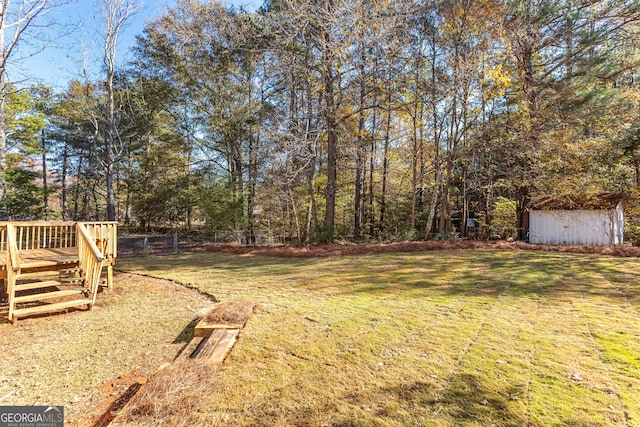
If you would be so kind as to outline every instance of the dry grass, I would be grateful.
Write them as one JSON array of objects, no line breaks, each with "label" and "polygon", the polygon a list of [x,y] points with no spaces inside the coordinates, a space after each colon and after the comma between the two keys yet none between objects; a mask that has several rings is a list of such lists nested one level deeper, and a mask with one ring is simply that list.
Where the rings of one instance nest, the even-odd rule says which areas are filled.
[{"label": "dry grass", "polygon": [[145,272],[191,284],[226,301],[251,300],[259,304],[211,390],[187,420],[188,425],[250,425],[457,426],[640,425],[640,324],[637,319],[640,310],[639,259],[511,250],[450,251],[303,259],[207,253],[126,262],[129,271]]},{"label": "dry grass", "polygon": [[236,324],[243,324],[249,320],[253,312],[255,304],[248,301],[230,301],[220,303],[204,315],[203,320],[210,323],[214,323],[223,324],[227,323]]},{"label": "dry grass", "polygon": [[143,381],[161,365],[172,360],[191,337],[193,328],[192,321],[200,316],[205,308],[211,306],[212,302],[198,293],[168,281],[120,273],[115,275],[115,290],[99,295],[94,309],[20,320],[15,327],[5,323],[0,325],[0,405],[64,405],[67,424],[73,426],[89,426],[103,414],[111,404],[133,384]]},{"label": "dry grass", "polygon": [[190,426],[188,420],[191,415],[199,410],[204,397],[210,394],[214,387],[217,368],[203,361],[195,359],[176,361],[150,378],[148,382],[141,387],[139,392],[132,398],[124,409],[110,425],[116,426],[120,425],[155,426],[165,425],[180,426]]},{"label": "dry grass", "polygon": [[308,258],[333,257],[408,252],[417,252],[470,249],[477,250],[495,249],[500,250],[516,250],[608,255],[619,257],[640,257],[640,247],[622,245],[610,246],[582,245],[554,245],[532,244],[521,242],[466,240],[444,240],[440,241],[420,241],[385,243],[372,243],[305,245],[273,245],[251,246],[232,244],[211,244],[203,248],[209,252],[243,255],[255,255],[272,256],[284,258]]},{"label": "dry grass", "polygon": [[177,280],[225,301],[252,301],[257,307],[221,371],[214,375],[188,361],[154,375],[158,367],[174,357],[191,337],[190,321],[201,316],[209,301],[198,293],[172,283],[137,276],[119,275],[115,292],[101,296],[99,310],[21,321],[16,328],[0,324],[0,404],[63,404],[72,425],[87,425],[131,385],[148,381],[117,420],[121,425],[258,426],[459,426],[640,425],[640,285],[640,259],[504,249],[500,250],[460,250],[297,259],[213,253],[201,253],[125,261],[119,265],[127,270]]}]

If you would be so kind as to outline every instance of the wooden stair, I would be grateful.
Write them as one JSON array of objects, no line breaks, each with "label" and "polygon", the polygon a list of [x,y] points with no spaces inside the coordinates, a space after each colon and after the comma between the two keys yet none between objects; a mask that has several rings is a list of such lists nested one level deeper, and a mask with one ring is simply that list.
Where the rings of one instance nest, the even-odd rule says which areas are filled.
[{"label": "wooden stair", "polygon": [[67,259],[62,261],[50,260],[39,260],[21,264],[21,269],[27,270],[32,269],[52,267],[59,267],[62,263],[62,265],[73,264],[77,264],[78,260],[76,259]]},{"label": "wooden stair", "polygon": [[66,310],[70,308],[86,306],[90,307],[92,303],[89,289],[83,286],[86,281],[81,268],[77,267],[72,261],[65,260],[54,264],[45,266],[41,263],[34,267],[30,264],[25,268],[26,272],[20,272],[17,278],[21,281],[38,278],[42,278],[46,275],[57,274],[56,280],[46,280],[18,283],[14,286],[15,294],[13,301],[14,306],[12,323],[16,323],[19,317]]},{"label": "wooden stair", "polygon": [[46,288],[50,287],[54,287],[60,285],[60,282],[53,280],[47,280],[49,281],[34,282],[30,283],[18,284],[15,287],[16,292],[28,290]]},{"label": "wooden stair", "polygon": [[40,301],[82,294],[86,293],[86,289],[82,288],[75,288],[71,289],[66,289],[46,292],[40,293],[33,293],[21,296],[16,296],[14,299],[14,303],[17,304],[28,302]]},{"label": "wooden stair", "polygon": [[113,281],[113,266],[117,253],[117,224],[113,222],[0,222],[0,304],[8,304],[7,318],[14,324],[21,318],[31,315],[66,310],[70,308],[85,306],[89,308],[95,303],[100,286],[102,269],[107,268],[106,286],[111,289]]},{"label": "wooden stair", "polygon": [[62,302],[39,305],[23,308],[15,309],[13,312],[14,325],[16,323],[18,318],[29,315],[62,311],[70,308],[83,306],[85,305],[90,307],[92,303],[92,299],[88,298],[84,298],[82,299],[76,299]]}]

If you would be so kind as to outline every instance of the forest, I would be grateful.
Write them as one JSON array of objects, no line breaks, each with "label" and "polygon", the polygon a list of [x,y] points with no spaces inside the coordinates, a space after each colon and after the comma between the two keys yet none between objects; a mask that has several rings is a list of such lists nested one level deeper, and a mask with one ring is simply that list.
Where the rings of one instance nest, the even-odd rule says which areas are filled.
[{"label": "forest", "polygon": [[[180,0],[140,30],[129,64],[118,66],[114,61],[118,30],[134,10],[132,1],[104,0],[105,25],[103,79],[73,80],[64,91],[5,80],[4,68],[11,57],[5,46],[0,64],[0,216],[5,220],[114,220],[133,230],[193,230],[214,233],[230,241],[249,243],[422,240],[459,237],[524,239],[527,230],[523,218],[536,199],[551,198],[581,203],[605,194],[621,194],[627,199],[625,239],[640,242],[640,1],[629,0],[268,0],[256,12],[232,8],[214,0]],[[3,17],[0,32],[11,31]]]}]

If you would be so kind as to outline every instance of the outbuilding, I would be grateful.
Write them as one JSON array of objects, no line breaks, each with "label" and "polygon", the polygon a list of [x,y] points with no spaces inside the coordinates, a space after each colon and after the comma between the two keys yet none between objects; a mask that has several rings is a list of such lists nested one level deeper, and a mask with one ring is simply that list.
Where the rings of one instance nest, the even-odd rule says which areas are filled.
[{"label": "outbuilding", "polygon": [[608,194],[590,198],[575,199],[546,196],[532,201],[529,213],[529,243],[544,244],[556,245],[560,244],[577,245],[617,245],[623,243],[624,214],[624,200],[622,196]]}]

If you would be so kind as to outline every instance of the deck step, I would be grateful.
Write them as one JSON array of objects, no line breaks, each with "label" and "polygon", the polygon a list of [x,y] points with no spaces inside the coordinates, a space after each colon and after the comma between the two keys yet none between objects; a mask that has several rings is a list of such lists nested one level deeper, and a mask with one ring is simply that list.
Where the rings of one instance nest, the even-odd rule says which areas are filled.
[{"label": "deck step", "polygon": [[20,272],[17,279],[43,278],[41,277],[48,276],[55,276],[57,272],[57,270],[49,270],[45,271],[41,271],[25,272]]},{"label": "deck step", "polygon": [[81,283],[83,283],[85,279],[84,277],[61,277],[63,278],[58,278],[59,281],[64,284]]},{"label": "deck step", "polygon": [[73,274],[80,273],[84,270],[80,267],[75,267],[73,268],[66,268],[58,270],[59,273],[62,274]]},{"label": "deck step", "polygon": [[24,316],[32,314],[60,311],[69,308],[92,304],[92,300],[84,298],[85,299],[79,299],[50,304],[46,304],[42,305],[19,309],[13,310],[12,314],[14,319]]},{"label": "deck step", "polygon": [[49,281],[33,282],[34,283],[19,284],[15,285],[14,289],[16,292],[26,290],[38,289],[43,288],[52,287],[61,285],[60,281],[50,280]]},{"label": "deck step", "polygon": [[42,300],[62,297],[82,294],[87,291],[85,288],[76,288],[74,289],[68,289],[50,292],[33,294],[29,295],[15,297],[13,301],[16,304],[20,303],[38,301]]},{"label": "deck step", "polygon": [[68,258],[54,261],[48,260],[41,260],[28,262],[24,262],[20,264],[20,269],[27,269],[47,267],[52,267],[65,265],[77,263],[79,262],[79,258]]}]

